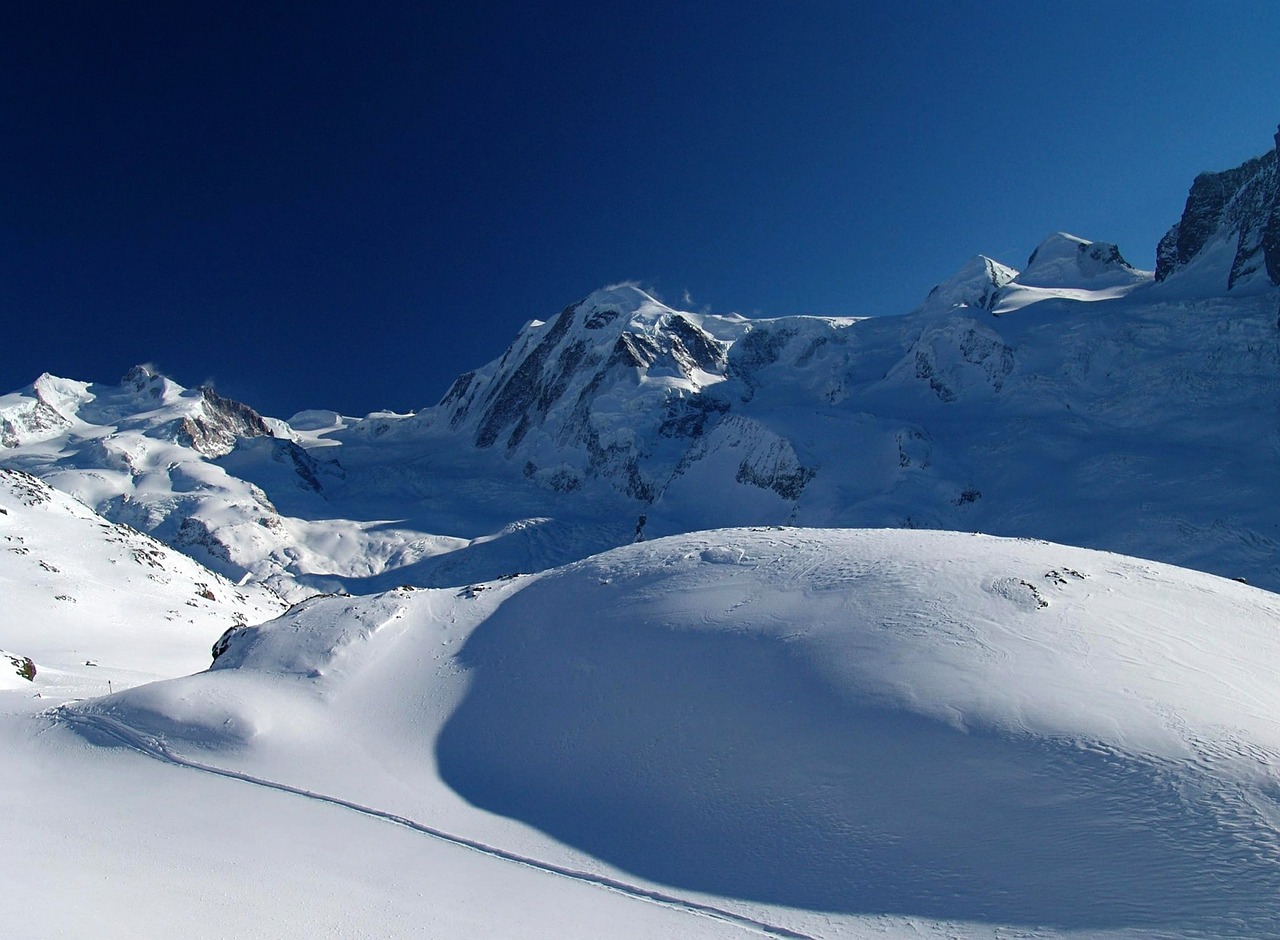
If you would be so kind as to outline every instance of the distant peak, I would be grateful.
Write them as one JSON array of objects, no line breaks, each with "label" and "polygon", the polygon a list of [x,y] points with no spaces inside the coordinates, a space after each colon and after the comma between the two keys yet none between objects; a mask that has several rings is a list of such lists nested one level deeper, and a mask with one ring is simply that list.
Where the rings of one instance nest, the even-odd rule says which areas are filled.
[{"label": "distant peak", "polygon": [[130,386],[140,392],[145,390],[149,387],[156,387],[170,380],[151,364],[138,364],[129,369],[119,382],[121,386]]},{"label": "distant peak", "polygon": [[120,387],[131,390],[140,396],[145,395],[157,401],[162,401],[174,394],[181,394],[183,388],[161,373],[152,364],[139,364],[131,368],[120,381]]},{"label": "distant peak", "polygon": [[144,382],[161,375],[151,364],[138,364],[129,369],[122,378],[120,384]]},{"label": "distant peak", "polygon": [[1025,268],[1014,281],[1021,286],[1049,288],[1096,288],[1134,282],[1147,276],[1132,267],[1123,257],[1115,244],[1090,241],[1065,232],[1057,232],[1047,236],[1032,253]]},{"label": "distant peak", "polygon": [[921,307],[926,310],[940,310],[964,307],[991,310],[994,306],[997,293],[1018,275],[1017,271],[984,255],[974,255],[950,278],[934,287]]}]

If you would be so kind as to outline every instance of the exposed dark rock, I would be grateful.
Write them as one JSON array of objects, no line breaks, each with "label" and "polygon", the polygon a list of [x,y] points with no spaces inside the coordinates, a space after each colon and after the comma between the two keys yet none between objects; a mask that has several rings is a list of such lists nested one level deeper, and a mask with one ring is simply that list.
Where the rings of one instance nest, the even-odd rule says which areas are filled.
[{"label": "exposed dark rock", "polygon": [[173,542],[176,547],[201,547],[213,558],[228,562],[231,560],[229,548],[222,542],[204,521],[194,516],[188,516],[182,520]]},{"label": "exposed dark rock", "polygon": [[679,347],[685,354],[687,363],[709,373],[723,373],[727,365],[728,353],[728,345],[715,339],[687,318],[678,313],[667,318],[665,325],[666,329],[678,342]]},{"label": "exposed dark rock", "polygon": [[622,315],[619,311],[610,309],[593,312],[584,324],[586,329],[594,330],[601,329]]},{"label": "exposed dark rock", "polygon": [[227,629],[221,635],[215,642],[212,647],[212,659],[215,661],[229,649],[233,637],[243,628],[240,624]]},{"label": "exposed dark rock", "polygon": [[0,466],[0,478],[4,479],[14,491],[15,495],[24,505],[34,506],[51,502],[51,490],[48,484],[28,472]]},{"label": "exposed dark rock", "polygon": [[546,334],[528,354],[505,383],[491,394],[491,402],[475,438],[476,446],[483,448],[492,446],[503,429],[517,423],[537,401],[542,390],[540,382],[546,365],[555,349],[570,327],[579,304],[575,304],[562,311],[551,324]]},{"label": "exposed dark rock", "polygon": [[444,408],[452,408],[450,426],[456,428],[469,411],[471,402],[466,394],[471,390],[476,377],[476,372],[472,370],[461,375],[454,381],[438,405]]},{"label": "exposed dark rock", "polygon": [[4,653],[3,656],[15,670],[18,676],[29,681],[34,681],[37,671],[35,664],[29,657],[13,655],[15,654]]},{"label": "exposed dark rock", "polygon": [[202,387],[201,409],[197,415],[181,418],[173,434],[176,440],[207,457],[215,458],[223,456],[233,450],[239,438],[272,437],[271,431],[261,416],[248,405],[220,396],[209,387]]},{"label": "exposed dark rock", "polygon": [[144,394],[157,401],[163,398],[165,386],[165,376],[145,365],[136,365],[128,371],[122,379],[120,384],[132,386],[133,390],[140,395]]},{"label": "exposed dark rock", "polygon": [[607,362],[607,366],[619,365],[644,369],[654,364],[661,353],[660,347],[648,337],[641,334],[624,332],[619,337]]},{"label": "exposed dark rock", "polygon": [[694,397],[669,398],[665,403],[666,411],[658,430],[661,435],[668,438],[695,438],[702,435],[709,421],[719,417],[730,410],[729,402],[714,396],[704,394]]},{"label": "exposed dark rock", "polygon": [[1161,240],[1157,249],[1156,280],[1162,281],[1197,257],[1210,241],[1220,236],[1235,237],[1236,249],[1227,279],[1228,290],[1243,278],[1263,268],[1272,284],[1280,285],[1280,176],[1276,153],[1272,152],[1225,171],[1199,174],[1193,183],[1181,218]]},{"label": "exposed dark rock", "polygon": [[742,401],[748,401],[754,396],[756,372],[779,361],[783,351],[796,334],[795,328],[781,328],[759,327],[748,333],[733,346],[729,356],[729,365],[733,374],[743,382]]},{"label": "exposed dark rock", "polygon": [[762,473],[747,461],[743,461],[739,466],[735,478],[738,483],[745,483],[772,490],[784,499],[795,500],[799,498],[807,484],[816,473],[815,469],[802,466],[797,466],[788,470],[777,468],[768,473]]},{"label": "exposed dark rock", "polygon": [[317,492],[322,491],[322,486],[319,476],[320,468],[315,459],[303,448],[294,442],[286,440],[280,440],[275,443],[275,451],[277,459],[286,459],[291,462],[299,478],[299,484],[305,488]]}]

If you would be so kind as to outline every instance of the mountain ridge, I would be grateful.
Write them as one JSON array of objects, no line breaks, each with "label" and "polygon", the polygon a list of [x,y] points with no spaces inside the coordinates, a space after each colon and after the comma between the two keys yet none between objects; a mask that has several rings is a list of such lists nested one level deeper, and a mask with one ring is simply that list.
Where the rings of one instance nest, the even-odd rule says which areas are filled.
[{"label": "mountain ridge", "polygon": [[1229,490],[1205,485],[1236,464],[1240,439],[1274,451],[1278,432],[1266,414],[1278,377],[1276,283],[1268,267],[1270,228],[1280,206],[1273,152],[1225,173],[1198,177],[1155,274],[1133,270],[1115,245],[1057,232],[1044,239],[1021,271],[977,255],[907,315],[875,318],[798,316],[763,319],[676,310],[631,283],[604,287],[546,320],[530,320],[501,356],[458,377],[437,405],[406,415],[383,413],[353,419],[322,411],[300,413],[295,427],[204,389],[187,390],[143,366],[130,371],[116,387],[48,377],[0,399],[0,462],[44,477],[110,517],[148,531],[233,579],[258,579],[297,599],[314,590],[376,590],[398,576],[427,587],[567,561],[636,536],[742,524],[874,525],[988,530],[1147,554],[1280,588],[1280,516],[1261,507],[1276,477],[1272,462],[1246,468]]}]

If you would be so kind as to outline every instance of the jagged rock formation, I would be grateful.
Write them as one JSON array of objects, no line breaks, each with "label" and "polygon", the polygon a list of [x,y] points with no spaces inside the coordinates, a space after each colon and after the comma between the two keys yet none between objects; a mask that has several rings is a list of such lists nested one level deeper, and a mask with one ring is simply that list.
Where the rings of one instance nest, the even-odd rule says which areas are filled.
[{"label": "jagged rock formation", "polygon": [[1206,273],[1228,290],[1263,276],[1273,285],[1280,285],[1280,137],[1279,130],[1276,135],[1277,149],[1266,155],[1250,160],[1238,167],[1217,173],[1201,173],[1193,182],[1182,217],[1160,241],[1157,252],[1156,280],[1161,281],[1198,261],[1209,269]]},{"label": "jagged rock formation", "polygon": [[200,392],[200,407],[198,411],[179,420],[175,431],[177,440],[207,457],[219,457],[233,450],[240,438],[271,437],[271,431],[258,413],[245,404],[218,396],[210,387],[201,387]]},{"label": "jagged rock formation", "polygon": [[37,673],[37,669],[33,661],[28,657],[10,653],[0,649],[0,661],[6,661],[10,670],[17,676],[28,681],[33,681]]},{"label": "jagged rock formation", "polygon": [[555,489],[574,490],[586,477],[607,475],[626,496],[652,502],[683,452],[670,442],[689,441],[730,408],[724,399],[703,392],[729,378],[728,344],[708,330],[706,317],[672,310],[637,288],[623,285],[600,291],[566,309],[547,323],[532,321],[498,361],[459,378],[441,400],[438,419],[482,449],[495,448],[512,459],[518,455],[526,477],[540,479]]}]

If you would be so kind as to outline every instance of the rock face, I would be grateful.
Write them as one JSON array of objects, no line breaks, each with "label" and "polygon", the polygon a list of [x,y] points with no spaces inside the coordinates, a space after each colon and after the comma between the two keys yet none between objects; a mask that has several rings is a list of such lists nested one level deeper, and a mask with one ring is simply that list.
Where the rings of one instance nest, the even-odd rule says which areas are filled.
[{"label": "rock face", "polygon": [[458,378],[439,404],[439,423],[470,438],[475,447],[518,459],[525,476],[562,491],[576,489],[586,477],[607,477],[622,494],[651,502],[684,451],[671,442],[695,438],[729,408],[725,400],[702,392],[729,377],[729,343],[714,336],[705,318],[668,308],[638,288],[624,285],[603,289],[570,306],[548,322],[530,322],[499,360]]},{"label": "rock face", "polygon": [[201,398],[199,411],[179,420],[176,430],[176,441],[207,457],[220,457],[232,451],[240,438],[271,437],[271,431],[261,416],[247,405],[218,395],[209,387],[201,387],[200,392]]},{"label": "rock face", "polygon": [[37,671],[34,662],[28,657],[10,653],[0,650],[0,660],[7,661],[9,667],[18,677],[30,681],[34,681]]},{"label": "rock face", "polygon": [[1202,173],[1193,182],[1182,217],[1160,241],[1157,251],[1156,279],[1162,282],[1176,272],[1195,266],[1207,267],[1206,274],[1228,290],[1257,279],[1265,279],[1273,285],[1280,285],[1280,169],[1277,165],[1280,142],[1278,131],[1276,150],[1231,169],[1216,173]]}]

